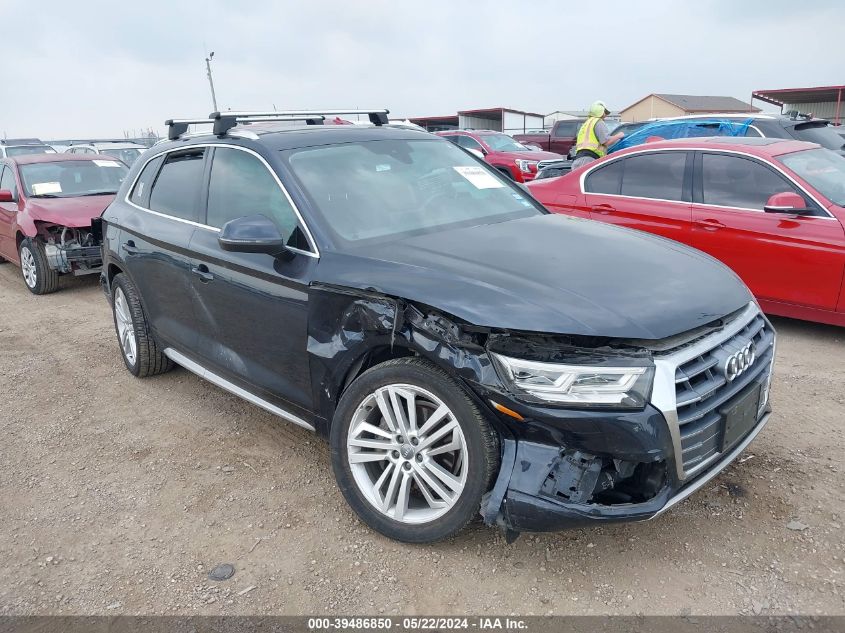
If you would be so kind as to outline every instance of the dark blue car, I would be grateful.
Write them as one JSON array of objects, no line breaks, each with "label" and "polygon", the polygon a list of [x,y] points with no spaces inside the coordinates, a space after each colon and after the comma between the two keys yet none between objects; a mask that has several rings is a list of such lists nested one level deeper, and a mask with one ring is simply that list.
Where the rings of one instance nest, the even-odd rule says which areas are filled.
[{"label": "dark blue car", "polygon": [[[170,121],[170,140],[148,150],[135,164],[102,218],[103,288],[111,304],[119,346],[126,368],[138,378],[163,373],[177,364],[260,407],[328,438],[338,487],[356,513],[371,527],[399,541],[427,542],[453,535],[478,514],[509,533],[655,517],[706,484],[741,452],[767,422],[774,333],[746,287],[723,265],[695,250],[643,233],[550,213],[513,182],[465,150],[432,134],[386,126],[386,112],[370,112],[373,125],[324,125],[320,113],[225,113],[201,121]],[[213,124],[210,133],[185,134],[189,123]]]}]

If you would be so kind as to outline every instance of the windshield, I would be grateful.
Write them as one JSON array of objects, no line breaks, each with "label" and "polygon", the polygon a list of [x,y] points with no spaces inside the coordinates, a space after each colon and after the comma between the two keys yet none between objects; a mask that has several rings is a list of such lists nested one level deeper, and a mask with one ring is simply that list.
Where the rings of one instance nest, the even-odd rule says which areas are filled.
[{"label": "windshield", "polygon": [[19,171],[27,197],[59,198],[95,195],[115,194],[128,172],[128,168],[124,164],[112,159],[36,163],[21,165]]},{"label": "windshield", "polygon": [[845,207],[845,158],[830,150],[821,148],[801,151],[779,157],[780,161],[836,205]]},{"label": "windshield", "polygon": [[52,147],[45,145],[30,145],[28,146],[14,146],[6,148],[6,153],[8,157],[34,154],[40,154],[57,153]]},{"label": "windshield", "polygon": [[121,148],[115,149],[101,150],[101,155],[111,156],[123,161],[126,165],[130,166],[140,157],[142,150],[135,148]]},{"label": "windshield", "polygon": [[392,239],[459,226],[470,226],[541,214],[541,210],[502,177],[451,143],[441,140],[380,140],[300,149],[286,152],[292,170],[325,223],[340,241],[353,242]]},{"label": "windshield", "polygon": [[529,148],[519,143],[509,136],[504,134],[483,134],[478,137],[494,151],[500,151],[504,152],[515,151],[529,151]]},{"label": "windshield", "polygon": [[838,134],[835,127],[826,123],[814,123],[809,123],[799,124],[794,127],[794,136],[800,140],[819,144],[828,149],[837,150],[845,149],[845,142],[842,137]]}]

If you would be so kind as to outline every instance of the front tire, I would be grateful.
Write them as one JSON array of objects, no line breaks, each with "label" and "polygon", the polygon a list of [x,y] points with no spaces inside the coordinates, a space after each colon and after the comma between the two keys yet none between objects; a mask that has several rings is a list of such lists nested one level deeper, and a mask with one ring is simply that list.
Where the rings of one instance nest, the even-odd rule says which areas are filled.
[{"label": "front tire", "polygon": [[124,362],[128,370],[136,377],[147,377],[167,372],[173,367],[172,361],[159,350],[150,333],[146,317],[142,307],[137,289],[128,277],[121,273],[115,276],[111,282],[113,315],[119,345]]},{"label": "front tire", "polygon": [[21,272],[26,286],[33,294],[40,295],[47,294],[57,291],[59,284],[59,276],[57,272],[49,267],[43,245],[39,242],[26,237],[21,243],[19,250],[19,254],[21,266]]},{"label": "front tire", "polygon": [[492,485],[499,466],[499,448],[498,437],[473,401],[454,379],[431,363],[417,358],[403,358],[386,362],[368,370],[355,380],[341,398],[331,429],[332,464],[337,482],[347,502],[367,525],[392,539],[413,543],[428,543],[446,538],[458,532],[478,513],[482,496]]}]

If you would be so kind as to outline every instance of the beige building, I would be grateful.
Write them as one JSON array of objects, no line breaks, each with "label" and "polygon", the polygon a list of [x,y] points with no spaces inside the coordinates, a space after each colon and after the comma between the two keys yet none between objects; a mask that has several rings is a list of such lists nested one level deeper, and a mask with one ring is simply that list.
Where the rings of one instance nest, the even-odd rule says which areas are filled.
[{"label": "beige building", "polygon": [[652,93],[620,111],[622,122],[634,122],[643,121],[654,118],[663,118],[697,114],[718,113],[728,113],[759,112],[761,110],[733,97],[662,94]]}]

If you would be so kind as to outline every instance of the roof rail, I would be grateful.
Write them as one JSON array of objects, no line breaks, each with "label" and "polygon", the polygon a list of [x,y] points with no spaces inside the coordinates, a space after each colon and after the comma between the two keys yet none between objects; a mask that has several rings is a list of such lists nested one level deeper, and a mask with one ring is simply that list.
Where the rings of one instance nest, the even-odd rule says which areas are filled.
[{"label": "roof rail", "polygon": [[176,140],[187,132],[189,125],[208,124],[213,124],[213,135],[222,136],[239,123],[248,123],[278,121],[304,121],[309,125],[322,124],[327,115],[367,114],[371,123],[378,126],[385,125],[389,122],[388,118],[389,110],[385,109],[366,109],[364,110],[312,110],[270,111],[235,111],[213,112],[206,118],[182,119],[170,119],[164,122],[168,127],[168,140]]}]

